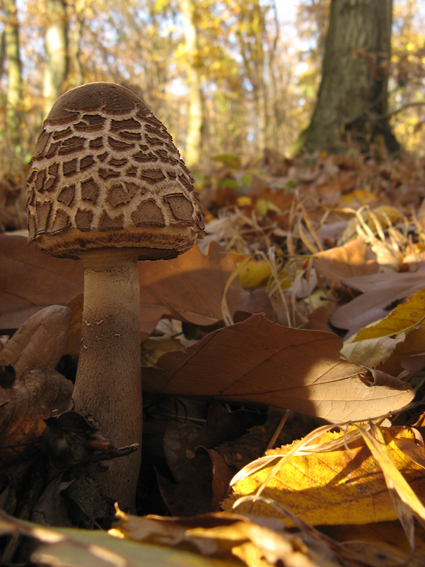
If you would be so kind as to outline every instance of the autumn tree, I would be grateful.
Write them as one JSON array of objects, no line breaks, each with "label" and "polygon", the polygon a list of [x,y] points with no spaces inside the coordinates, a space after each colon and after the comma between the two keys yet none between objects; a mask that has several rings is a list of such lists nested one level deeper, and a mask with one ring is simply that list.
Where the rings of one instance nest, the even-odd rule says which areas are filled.
[{"label": "autumn tree", "polygon": [[81,48],[82,38],[85,20],[85,12],[87,8],[87,0],[78,0],[68,4],[68,8],[73,21],[72,27],[64,30],[68,37],[69,55],[69,65],[71,69],[70,84],[73,87],[83,84],[84,80],[84,71],[81,59]]},{"label": "autumn tree", "polygon": [[22,92],[23,87],[22,74],[22,68],[20,54],[19,26],[17,14],[17,8],[15,0],[2,0],[1,7],[5,14],[4,41],[4,49],[7,66],[6,116],[6,127],[8,139],[15,148],[20,146],[21,124]]},{"label": "autumn tree", "polygon": [[68,38],[68,19],[65,0],[46,0],[46,15],[47,23],[45,35],[45,49],[47,58],[43,81],[44,110],[44,114],[47,115],[56,99],[63,93],[64,87],[68,72],[69,67]]},{"label": "autumn tree", "polygon": [[399,145],[391,130],[388,119],[388,80],[391,46],[392,0],[332,0],[328,32],[326,38],[321,80],[315,109],[309,126],[302,134],[305,149],[309,150],[334,148],[340,138],[351,139],[358,143],[363,149],[367,149],[372,141],[381,139],[391,154],[399,149]]},{"label": "autumn tree", "polygon": [[201,155],[202,129],[204,119],[203,116],[203,107],[199,58],[199,53],[198,34],[196,22],[195,4],[195,0],[179,0],[179,4],[183,19],[185,39],[185,49],[187,61],[186,73],[189,92],[189,109],[186,142],[185,159],[189,167],[194,165],[199,162]]}]

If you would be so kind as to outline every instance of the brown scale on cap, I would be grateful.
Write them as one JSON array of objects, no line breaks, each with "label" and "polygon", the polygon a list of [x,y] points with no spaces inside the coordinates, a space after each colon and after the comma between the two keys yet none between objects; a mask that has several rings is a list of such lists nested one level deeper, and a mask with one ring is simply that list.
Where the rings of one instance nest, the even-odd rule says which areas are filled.
[{"label": "brown scale on cap", "polygon": [[56,102],[46,120],[35,150],[28,179],[28,224],[30,240],[36,240],[40,248],[53,255],[63,257],[80,257],[81,251],[98,250],[112,246],[122,248],[140,248],[139,259],[172,258],[189,249],[199,237],[203,237],[203,215],[193,188],[193,180],[167,130],[138,96],[126,88],[111,83],[91,83],[67,92]]}]

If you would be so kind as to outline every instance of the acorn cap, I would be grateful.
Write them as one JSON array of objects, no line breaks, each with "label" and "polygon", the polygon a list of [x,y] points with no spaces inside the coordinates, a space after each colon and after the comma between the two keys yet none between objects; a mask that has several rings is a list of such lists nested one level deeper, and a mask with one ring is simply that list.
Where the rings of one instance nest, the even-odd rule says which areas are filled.
[{"label": "acorn cap", "polygon": [[41,249],[54,256],[78,258],[86,251],[116,248],[137,249],[139,259],[163,259],[172,258],[188,250],[204,233],[203,214],[193,187],[193,180],[165,127],[138,96],[126,88],[112,83],[96,82],[72,89],[58,99],[49,113],[37,142],[27,181],[27,201],[29,240],[36,241]]}]

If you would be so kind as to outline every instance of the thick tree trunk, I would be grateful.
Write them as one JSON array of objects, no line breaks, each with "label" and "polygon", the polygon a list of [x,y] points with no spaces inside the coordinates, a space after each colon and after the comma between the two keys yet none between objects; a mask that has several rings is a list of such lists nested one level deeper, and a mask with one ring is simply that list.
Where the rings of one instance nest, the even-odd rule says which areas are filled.
[{"label": "thick tree trunk", "polygon": [[316,107],[310,124],[303,134],[305,150],[333,150],[340,140],[350,138],[359,144],[362,149],[367,150],[371,142],[380,137],[385,143],[388,150],[392,153],[399,149],[399,145],[392,132],[386,116],[388,111],[388,73],[391,45],[392,0],[332,0],[329,28],[326,40],[321,82]]},{"label": "thick tree trunk", "polygon": [[188,167],[195,165],[200,161],[202,141],[202,131],[204,119],[200,72],[197,64],[198,52],[199,48],[197,30],[195,19],[195,6],[193,0],[179,0],[179,3],[183,18],[185,36],[188,61],[186,72],[189,90],[189,111],[185,152],[185,161]]},{"label": "thick tree trunk", "polygon": [[17,9],[15,0],[2,0],[2,6],[5,11],[6,18],[4,32],[4,38],[5,52],[7,63],[7,85],[6,102],[7,106],[6,113],[8,140],[15,148],[19,148],[21,141],[21,114],[22,92],[22,71],[20,55],[19,26],[17,15]]},{"label": "thick tree trunk", "polygon": [[45,47],[47,59],[44,75],[43,96],[44,94],[44,113],[46,117],[53,104],[63,91],[68,72],[69,63],[68,48],[68,21],[65,0],[47,0],[46,4],[47,26],[45,38]]}]

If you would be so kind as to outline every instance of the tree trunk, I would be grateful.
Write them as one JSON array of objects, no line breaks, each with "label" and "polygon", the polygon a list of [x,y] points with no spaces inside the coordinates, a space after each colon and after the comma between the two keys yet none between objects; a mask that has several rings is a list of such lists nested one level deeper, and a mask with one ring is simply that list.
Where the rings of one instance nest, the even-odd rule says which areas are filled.
[{"label": "tree trunk", "polygon": [[81,60],[81,43],[85,16],[84,15],[86,7],[86,0],[80,0],[68,4],[68,9],[72,16],[74,24],[68,35],[68,44],[70,71],[70,86],[75,87],[84,83],[84,77],[83,68]]},{"label": "tree trunk", "polygon": [[17,15],[17,9],[15,0],[3,0],[2,5],[6,16],[4,32],[4,40],[5,52],[7,63],[7,71],[6,116],[8,139],[15,149],[19,149],[21,141],[21,123],[22,81],[22,69],[20,55],[19,26]]},{"label": "tree trunk", "polygon": [[63,91],[68,72],[69,61],[68,50],[68,21],[65,0],[47,0],[46,5],[47,25],[45,39],[45,47],[47,59],[44,77],[43,93],[44,97],[44,113],[46,117],[53,104]]},{"label": "tree trunk", "polygon": [[201,79],[199,69],[197,65],[198,53],[199,49],[197,29],[195,19],[195,6],[193,0],[179,0],[179,3],[183,18],[187,55],[188,59],[186,72],[189,90],[189,111],[185,152],[185,161],[188,167],[195,165],[200,161],[202,141],[202,131],[204,119],[203,112],[203,104],[201,86]]},{"label": "tree trunk", "polygon": [[399,150],[399,145],[391,130],[387,117],[388,107],[388,73],[391,46],[392,0],[332,0],[328,34],[326,39],[321,81],[315,110],[310,124],[303,134],[305,150],[337,150],[338,141],[350,139],[358,143],[363,150],[368,150],[372,141],[383,141],[391,154]]}]

